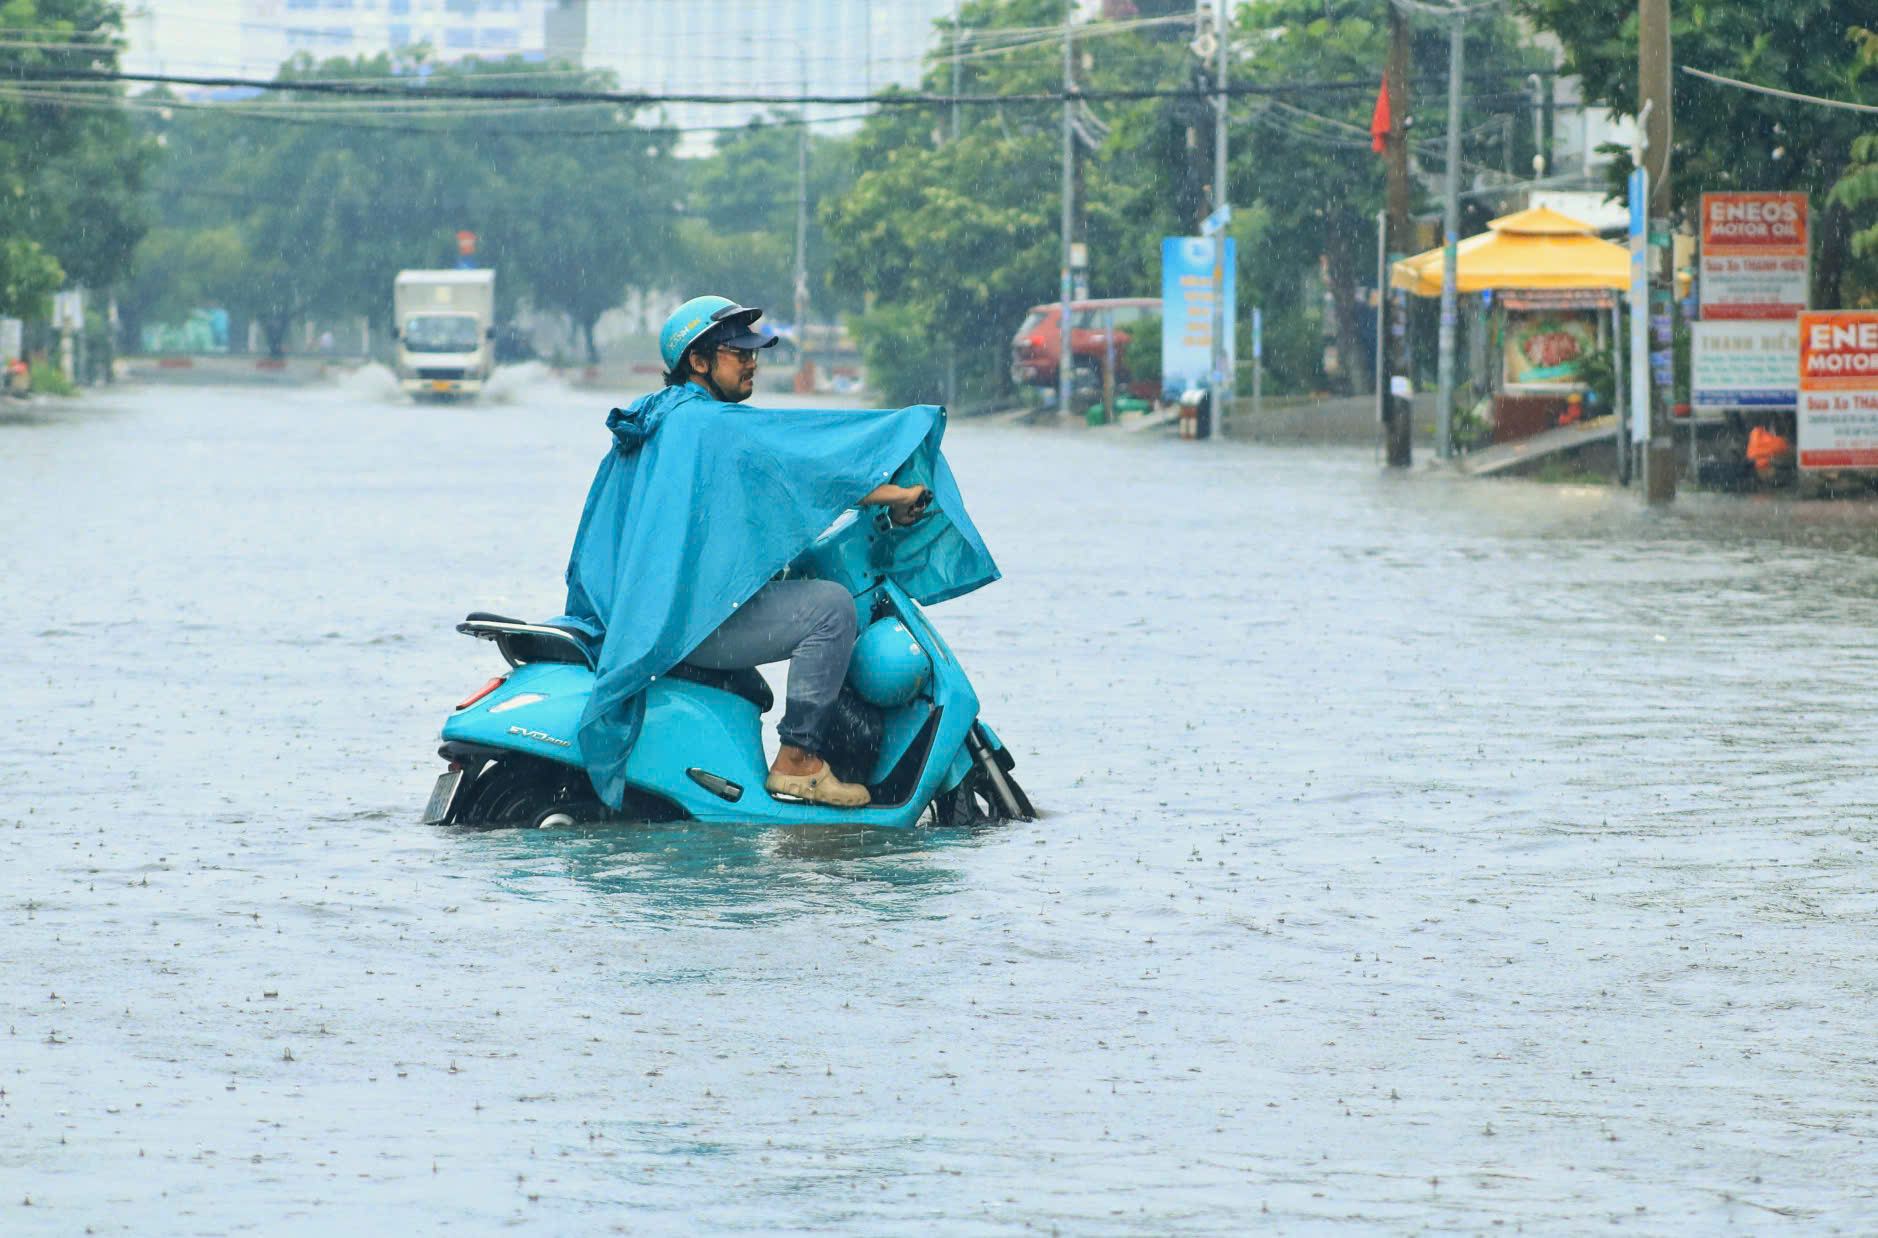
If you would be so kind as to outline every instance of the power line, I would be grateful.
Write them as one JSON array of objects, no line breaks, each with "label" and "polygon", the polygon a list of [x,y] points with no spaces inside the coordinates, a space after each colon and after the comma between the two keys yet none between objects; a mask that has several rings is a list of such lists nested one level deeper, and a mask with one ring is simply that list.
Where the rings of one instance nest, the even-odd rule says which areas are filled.
[{"label": "power line", "polygon": [[1818,106],[1863,113],[1878,113],[1878,106],[1800,93],[1756,84],[1704,71],[1686,65],[1681,67],[1681,71],[1699,79],[1748,91]]},{"label": "power line", "polygon": [[[955,55],[936,46],[926,54],[935,63],[948,63],[955,58],[963,62],[1034,48],[1060,48],[1063,26],[1034,28],[1037,37],[1027,37],[1022,41],[960,52]],[[1193,25],[1196,19],[1192,13],[1184,13],[1171,16],[1076,26],[1074,35],[1078,43],[1087,43],[1090,39],[1134,32],[1142,28],[1169,25]],[[983,34],[1002,35],[1012,32],[1000,28]],[[962,42],[975,41],[963,33],[959,36]]]},{"label": "power line", "polygon": [[[1375,90],[1375,79],[1304,81],[1267,84],[1233,84],[1222,89],[1189,87],[1025,92],[989,95],[957,95],[893,91],[863,94],[701,94],[666,92],[460,88],[431,85],[394,86],[329,80],[317,81],[274,80],[94,71],[50,71],[43,73],[0,73],[0,79],[22,83],[124,82],[375,97],[474,100],[530,100],[572,103],[611,103],[641,108],[659,103],[714,104],[747,104],[787,107],[808,103],[819,104],[913,107],[961,105],[1000,106],[1016,103],[1062,103],[1067,97],[1090,101],[1135,101],[1178,98],[1211,99],[1220,95],[1257,97],[1322,91]],[[1502,78],[1525,75],[1525,70],[1509,69],[1469,73],[1468,78]],[[1417,84],[1446,79],[1423,76]]]},{"label": "power line", "polygon": [[[167,111],[196,112],[242,120],[397,134],[433,134],[460,133],[463,125],[380,122],[342,119],[316,110],[297,115],[280,110],[259,111],[236,104],[210,104],[91,95],[68,95],[50,91],[34,91],[0,85],[0,99],[59,107],[163,113]],[[576,129],[560,127],[524,128],[502,126],[475,136],[486,138],[528,137],[549,138],[628,138],[741,132],[753,128],[787,128],[835,124],[866,118],[865,112],[809,118],[779,114],[732,124],[687,126],[619,124],[607,127]],[[567,107],[542,106],[445,111],[432,113],[438,120],[474,122],[497,116],[568,111]]]}]

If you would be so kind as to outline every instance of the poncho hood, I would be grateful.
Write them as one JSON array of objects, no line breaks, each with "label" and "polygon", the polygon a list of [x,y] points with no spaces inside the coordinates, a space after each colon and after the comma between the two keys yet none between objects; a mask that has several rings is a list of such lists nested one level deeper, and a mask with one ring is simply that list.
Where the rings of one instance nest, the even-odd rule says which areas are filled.
[{"label": "poncho hood", "polygon": [[884,481],[928,485],[934,494],[930,534],[902,540],[886,574],[924,605],[957,596],[998,579],[998,570],[970,521],[940,447],[946,413],[934,405],[893,410],[772,410],[720,402],[688,383],[649,395],[607,416],[615,444],[602,461],[588,495],[567,569],[567,614],[554,622],[581,630],[600,643],[596,683],[577,735],[595,791],[612,807],[623,801],[625,760],[639,731],[645,685],[677,663],[850,506]]}]

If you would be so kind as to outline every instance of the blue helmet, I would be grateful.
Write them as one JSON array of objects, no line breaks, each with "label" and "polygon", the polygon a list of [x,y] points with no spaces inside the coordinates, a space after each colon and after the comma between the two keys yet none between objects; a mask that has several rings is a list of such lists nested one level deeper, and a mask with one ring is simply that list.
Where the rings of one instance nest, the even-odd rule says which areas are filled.
[{"label": "blue helmet", "polygon": [[927,654],[899,620],[884,618],[874,622],[861,632],[853,647],[847,680],[862,698],[879,707],[892,708],[907,704],[915,697],[930,676],[931,664]]},{"label": "blue helmet", "polygon": [[688,300],[672,313],[661,328],[659,339],[661,355],[667,370],[675,369],[688,348],[714,327],[724,328],[717,343],[723,346],[747,348],[763,348],[775,345],[777,337],[760,335],[749,329],[764,312],[759,308],[742,306],[722,296],[706,295]]}]

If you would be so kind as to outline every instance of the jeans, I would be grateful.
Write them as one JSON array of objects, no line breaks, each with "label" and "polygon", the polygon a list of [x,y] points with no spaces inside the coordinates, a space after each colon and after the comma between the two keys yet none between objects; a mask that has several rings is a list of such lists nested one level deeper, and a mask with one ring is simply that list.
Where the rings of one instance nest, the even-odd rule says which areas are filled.
[{"label": "jeans", "polygon": [[857,616],[853,598],[841,584],[819,580],[768,582],[683,659],[687,663],[713,669],[743,668],[789,659],[786,705],[778,730],[781,742],[820,755],[833,715],[833,706],[844,682],[857,632]]}]

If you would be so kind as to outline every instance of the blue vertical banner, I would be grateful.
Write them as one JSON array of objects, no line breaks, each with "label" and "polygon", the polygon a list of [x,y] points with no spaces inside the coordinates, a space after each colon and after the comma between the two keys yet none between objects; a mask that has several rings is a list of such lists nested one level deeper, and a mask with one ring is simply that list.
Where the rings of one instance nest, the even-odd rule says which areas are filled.
[{"label": "blue vertical banner", "polygon": [[1647,219],[1649,190],[1647,172],[1639,166],[1630,173],[1627,186],[1629,213],[1630,279],[1629,305],[1630,319],[1629,339],[1631,439],[1637,443],[1649,442],[1651,426],[1651,390],[1648,366],[1648,318]]},{"label": "blue vertical banner", "polygon": [[[1207,387],[1212,370],[1212,343],[1214,239],[1209,237],[1169,237],[1163,239],[1162,332],[1162,398],[1173,401],[1189,387]],[[1225,316],[1228,366],[1233,363],[1236,314],[1235,241],[1227,237],[1224,255]]]}]

